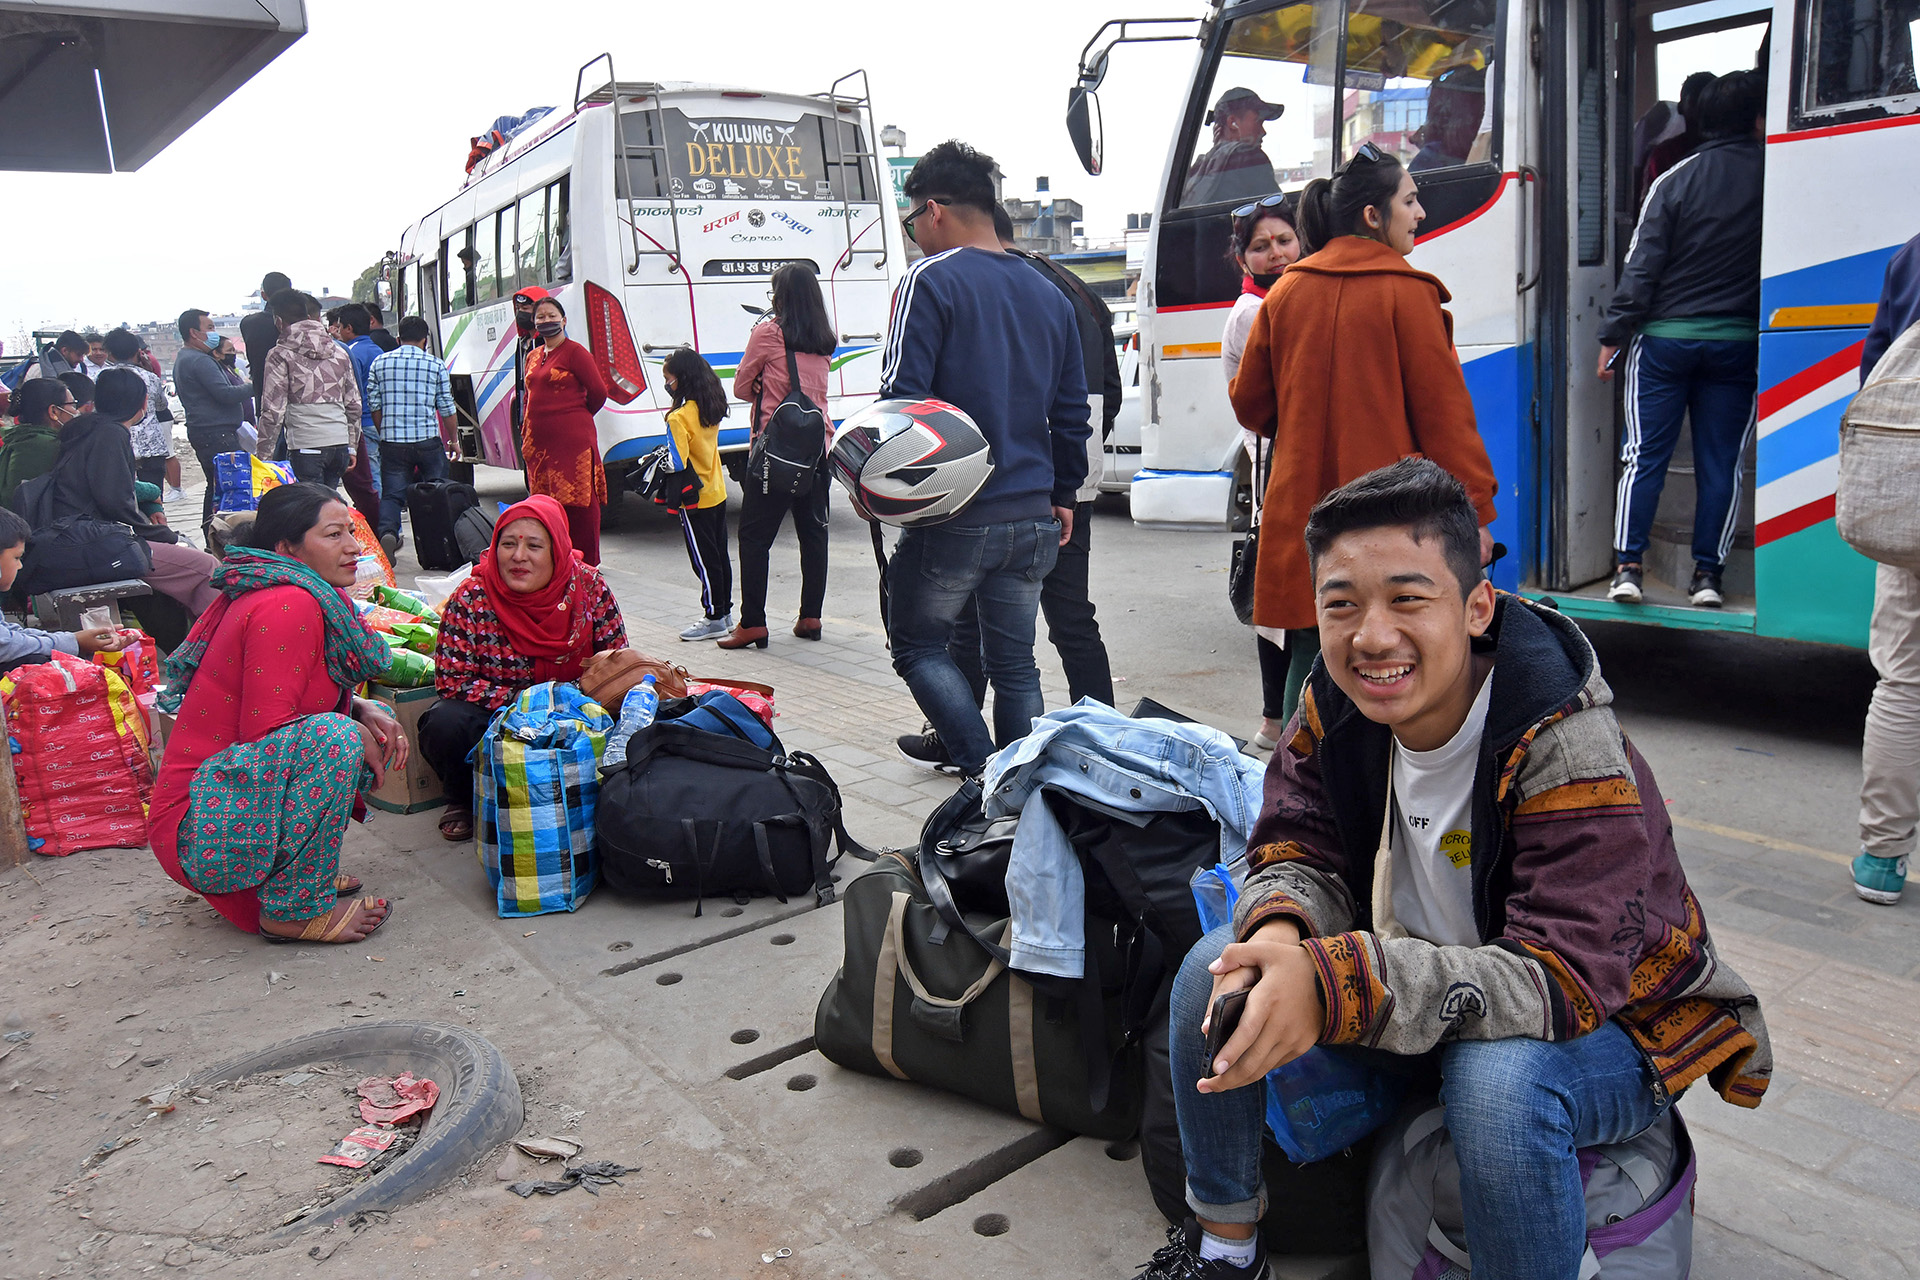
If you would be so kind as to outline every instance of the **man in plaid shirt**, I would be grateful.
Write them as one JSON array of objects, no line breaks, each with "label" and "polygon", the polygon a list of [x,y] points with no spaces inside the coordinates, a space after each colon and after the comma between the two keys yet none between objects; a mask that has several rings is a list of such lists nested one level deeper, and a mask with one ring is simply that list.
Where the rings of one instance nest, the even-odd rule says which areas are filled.
[{"label": "man in plaid shirt", "polygon": [[445,363],[426,350],[430,328],[421,316],[406,316],[399,322],[399,347],[374,359],[368,374],[368,400],[373,422],[380,434],[381,497],[378,535],[390,558],[400,547],[400,524],[408,490],[414,482],[445,479],[449,468],[445,441],[452,441],[455,404]]}]

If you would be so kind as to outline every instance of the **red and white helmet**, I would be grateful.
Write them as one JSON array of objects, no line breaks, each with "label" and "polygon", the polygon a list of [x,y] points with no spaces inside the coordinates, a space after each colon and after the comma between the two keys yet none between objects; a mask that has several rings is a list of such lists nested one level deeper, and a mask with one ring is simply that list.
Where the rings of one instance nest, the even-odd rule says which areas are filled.
[{"label": "red and white helmet", "polygon": [[976,496],[994,472],[989,442],[966,412],[949,403],[932,398],[919,400],[896,399],[875,402],[847,418],[836,432],[829,463],[832,474],[844,486],[862,517],[901,527],[936,524],[954,517]]}]

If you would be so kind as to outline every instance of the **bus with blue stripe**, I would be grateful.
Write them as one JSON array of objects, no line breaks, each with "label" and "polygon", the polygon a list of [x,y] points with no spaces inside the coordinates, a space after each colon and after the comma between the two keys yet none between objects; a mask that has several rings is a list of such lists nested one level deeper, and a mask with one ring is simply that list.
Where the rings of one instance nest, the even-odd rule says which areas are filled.
[{"label": "bus with blue stripe", "polygon": [[[1118,44],[1191,39],[1198,51],[1158,190],[1138,304],[1143,416],[1141,464],[1130,487],[1133,518],[1144,526],[1220,528],[1245,520],[1252,481],[1219,360],[1222,327],[1241,285],[1226,253],[1232,211],[1272,190],[1298,190],[1370,142],[1407,162],[1426,212],[1410,262],[1447,285],[1459,357],[1500,487],[1494,536],[1510,550],[1491,570],[1496,586],[1550,599],[1572,616],[1865,646],[1874,566],[1840,542],[1833,526],[1839,419],[1858,386],[1861,347],[1891,254],[1920,228],[1920,89],[1915,80],[1920,0],[1319,0],[1216,2],[1204,18],[1109,21],[1087,45],[1069,101],[1068,130],[1090,173],[1102,164],[1097,91]],[[1679,57],[1710,35],[1765,72],[1768,88],[1758,395],[1721,609],[1687,604],[1693,488],[1685,443],[1670,467],[1648,557],[1645,601],[1610,602],[1618,477],[1628,424],[1619,384],[1597,378],[1598,336],[1633,234],[1641,185],[1633,163],[1635,126],[1654,105],[1662,50]],[[1217,105],[1253,94],[1266,108],[1253,136],[1226,137]]]},{"label": "bus with blue stripe", "polygon": [[[667,440],[664,419],[671,403],[658,370],[672,350],[688,345],[703,354],[729,389],[750,330],[768,307],[771,273],[788,262],[808,262],[817,273],[840,343],[830,362],[828,411],[836,421],[875,398],[892,285],[903,267],[904,247],[889,188],[879,174],[864,73],[856,72],[817,96],[689,84],[619,81],[605,55],[581,68],[571,109],[536,115],[473,166],[458,195],[408,227],[382,273],[395,310],[427,318],[453,378],[458,413],[457,450],[463,464],[521,468],[522,443],[516,395],[517,333],[510,300],[517,291],[539,286],[562,302],[572,337],[592,351],[610,391],[596,425],[613,495],[632,462]],[[736,402],[719,435],[724,455],[745,453],[752,407]]]}]

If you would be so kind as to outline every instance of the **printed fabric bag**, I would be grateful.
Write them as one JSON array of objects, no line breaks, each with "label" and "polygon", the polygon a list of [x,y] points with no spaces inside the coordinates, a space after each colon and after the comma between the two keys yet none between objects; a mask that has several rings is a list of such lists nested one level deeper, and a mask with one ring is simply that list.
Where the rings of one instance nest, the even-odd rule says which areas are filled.
[{"label": "printed fabric bag", "polygon": [[[1651,1127],[1624,1142],[1580,1149],[1577,1154],[1585,1198],[1588,1246],[1578,1274],[1584,1280],[1684,1280],[1690,1271],[1697,1164],[1689,1135],[1677,1109],[1670,1107]],[[1463,1224],[1458,1168],[1440,1104],[1431,1099],[1405,1109],[1378,1137],[1367,1189],[1368,1253],[1372,1280],[1470,1280],[1473,1271]]]},{"label": "printed fabric bag", "polygon": [[258,458],[244,450],[215,455],[215,470],[216,510],[230,512],[256,510],[260,496],[284,484],[297,482],[289,464],[271,462]]},{"label": "printed fabric bag", "polygon": [[118,673],[77,657],[55,652],[48,662],[17,668],[0,681],[15,772],[30,849],[45,856],[65,856],[86,849],[144,846],[148,841],[148,813],[152,784],[146,717]]},{"label": "printed fabric bag", "polygon": [[135,633],[139,638],[130,640],[126,647],[118,651],[94,653],[91,660],[95,664],[112,670],[121,677],[136,700],[155,692],[160,680],[156,643],[144,633]]},{"label": "printed fabric bag", "polygon": [[599,790],[598,761],[614,723],[606,711],[569,682],[547,682],[532,686],[496,714],[475,752],[476,835],[479,857],[496,891],[498,915],[508,918],[576,910],[593,890],[597,871],[595,836]]},{"label": "printed fabric bag", "polygon": [[1920,573],[1920,325],[1915,325],[1896,338],[1876,364],[1870,377],[1848,406],[1840,426],[1835,518],[1837,532],[1852,548],[1870,559]]}]

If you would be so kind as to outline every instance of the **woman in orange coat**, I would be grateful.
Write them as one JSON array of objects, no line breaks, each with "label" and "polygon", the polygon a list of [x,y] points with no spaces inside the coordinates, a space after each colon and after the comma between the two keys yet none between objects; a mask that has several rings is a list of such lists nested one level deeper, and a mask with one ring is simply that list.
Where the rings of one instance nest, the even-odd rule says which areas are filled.
[{"label": "woman in orange coat", "polygon": [[565,510],[572,544],[589,566],[600,564],[600,512],[609,495],[593,417],[607,400],[607,387],[590,351],[566,336],[566,313],[557,299],[547,296],[537,302],[533,316],[540,341],[526,363],[527,400],[523,430],[523,450],[530,493],[551,495]]},{"label": "woman in orange coat", "polygon": [[1423,212],[1413,177],[1397,160],[1367,143],[1329,179],[1315,179],[1301,194],[1298,229],[1308,251],[1273,286],[1254,321],[1230,395],[1239,423],[1274,440],[1263,511],[1254,605],[1255,626],[1285,630],[1290,658],[1284,712],[1290,718],[1318,647],[1315,603],[1303,537],[1308,514],[1322,496],[1355,478],[1416,453],[1434,459],[1464,483],[1480,517],[1483,562],[1490,557],[1496,483],[1452,340],[1452,319],[1442,306],[1451,296],[1437,278],[1406,265]]}]

